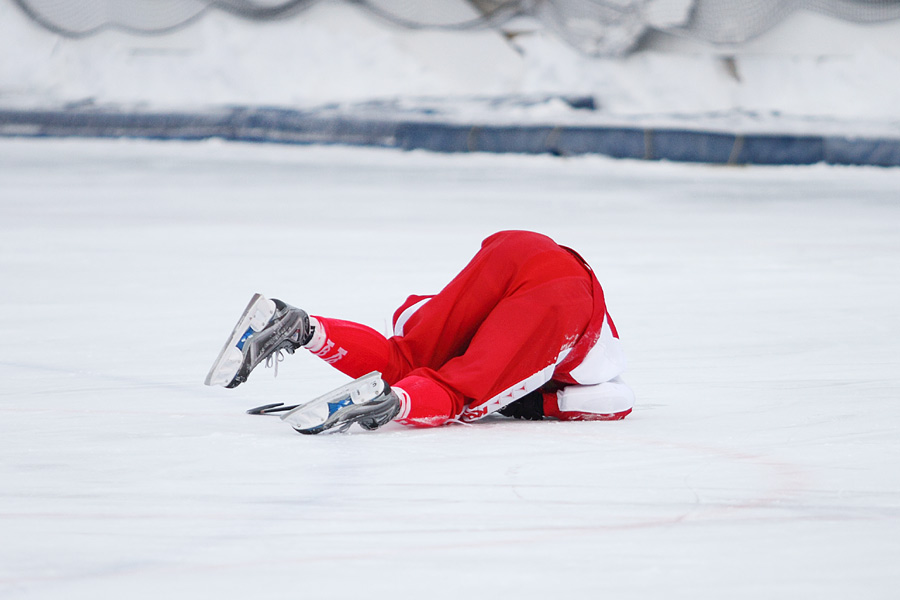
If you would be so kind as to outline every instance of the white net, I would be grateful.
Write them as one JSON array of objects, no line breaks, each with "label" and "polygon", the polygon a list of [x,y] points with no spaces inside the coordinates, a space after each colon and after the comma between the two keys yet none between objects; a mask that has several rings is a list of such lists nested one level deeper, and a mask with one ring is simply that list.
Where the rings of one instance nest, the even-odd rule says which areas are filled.
[{"label": "white net", "polygon": [[718,44],[738,44],[749,40],[763,33],[794,12],[804,10],[825,14],[835,18],[858,23],[870,23],[887,21],[900,18],[900,2],[893,0],[743,0],[739,1],[705,0],[695,0],[690,21],[678,30],[693,37]]},{"label": "white net", "polygon": [[79,0],[75,2],[62,2],[58,0],[15,0],[30,17],[48,29],[66,36],[75,37],[90,35],[110,26],[137,32],[164,32],[184,25],[197,17],[208,8],[207,3],[200,0],[130,0],[126,2],[110,2],[106,0]]},{"label": "white net", "polygon": [[[408,28],[465,29],[501,26],[512,17],[524,15],[534,17],[581,52],[591,55],[615,56],[628,53],[649,30],[665,31],[716,44],[740,44],[760,35],[797,10],[807,10],[858,23],[876,23],[900,18],[900,0],[348,0],[353,4],[381,18]],[[116,28],[143,34],[162,33],[186,25],[212,9],[221,10],[252,20],[269,20],[287,18],[321,0],[0,0],[16,2],[34,21],[59,34],[74,37],[91,35],[106,28]]]},{"label": "white net", "polygon": [[664,31],[715,44],[732,45],[746,42],[762,34],[796,11],[805,10],[825,14],[835,18],[858,23],[882,22],[900,18],[900,1],[896,0],[549,0],[535,3],[534,10],[536,16],[559,35],[581,51],[591,55],[622,55],[631,50],[649,29]]}]

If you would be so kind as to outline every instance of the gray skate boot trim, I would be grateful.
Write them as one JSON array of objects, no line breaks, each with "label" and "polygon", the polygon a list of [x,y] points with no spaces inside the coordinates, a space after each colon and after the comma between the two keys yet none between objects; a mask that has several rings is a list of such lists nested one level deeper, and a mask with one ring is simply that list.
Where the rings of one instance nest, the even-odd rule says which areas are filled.
[{"label": "gray skate boot trim", "polygon": [[252,298],[206,378],[206,385],[223,385],[228,388],[233,388],[247,380],[251,371],[261,362],[279,353],[285,351],[292,354],[296,349],[309,342],[312,336],[309,318],[306,312],[276,299],[269,300],[256,293]]},{"label": "gray skate boot trim", "polygon": [[380,372],[373,372],[296,408],[281,418],[287,422],[297,431],[303,434],[336,433],[345,431],[355,422],[365,429],[374,430],[393,420],[400,413],[400,399],[381,378]]},{"label": "gray skate boot trim", "polygon": [[245,342],[242,350],[243,360],[240,368],[232,382],[225,387],[232,388],[247,380],[251,371],[260,363],[279,351],[285,351],[292,354],[300,347],[311,339],[309,318],[306,312],[301,309],[291,306],[277,299],[272,299],[276,306],[276,310],[271,320],[264,329],[251,335]]}]

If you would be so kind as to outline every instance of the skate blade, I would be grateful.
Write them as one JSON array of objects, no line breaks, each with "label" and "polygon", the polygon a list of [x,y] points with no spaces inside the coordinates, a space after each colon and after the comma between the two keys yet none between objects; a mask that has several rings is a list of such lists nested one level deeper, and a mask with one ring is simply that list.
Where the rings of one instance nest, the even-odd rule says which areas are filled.
[{"label": "skate blade", "polygon": [[[314,433],[325,432],[334,433],[346,430],[351,423],[343,424],[333,428],[329,426],[329,418],[342,408],[346,406],[364,404],[378,397],[384,390],[384,386],[380,372],[374,371],[347,384],[329,392],[295,408],[280,418],[289,424],[300,433]],[[337,419],[332,419],[332,423]]]},{"label": "skate blade", "polygon": [[210,386],[215,385],[228,386],[237,374],[243,361],[243,356],[240,345],[242,340],[265,327],[271,319],[275,312],[275,306],[274,302],[257,293],[251,299],[238,321],[207,375],[204,384]]}]

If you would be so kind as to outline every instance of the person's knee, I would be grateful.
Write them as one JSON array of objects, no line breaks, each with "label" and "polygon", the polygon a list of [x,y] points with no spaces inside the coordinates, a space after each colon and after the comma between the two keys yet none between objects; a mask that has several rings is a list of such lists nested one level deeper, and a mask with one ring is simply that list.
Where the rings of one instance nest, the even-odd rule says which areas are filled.
[{"label": "person's knee", "polygon": [[434,427],[442,425],[458,414],[457,405],[462,403],[461,397],[457,394],[443,386],[429,376],[426,369],[421,369],[399,381],[392,388],[397,392],[401,402],[401,409],[395,421],[402,424],[417,427]]}]

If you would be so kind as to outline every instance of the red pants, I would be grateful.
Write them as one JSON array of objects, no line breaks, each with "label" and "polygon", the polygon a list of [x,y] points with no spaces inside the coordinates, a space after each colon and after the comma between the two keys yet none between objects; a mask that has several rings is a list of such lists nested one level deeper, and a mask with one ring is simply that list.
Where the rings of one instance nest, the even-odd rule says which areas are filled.
[{"label": "red pants", "polygon": [[[396,335],[389,339],[365,325],[315,316],[318,330],[309,350],[353,378],[377,370],[397,391],[403,402],[399,422],[417,425],[440,425],[465,413],[480,416],[479,407],[506,394],[512,399],[538,388],[551,379],[556,365],[584,332],[594,313],[591,276],[586,267],[572,254],[541,234],[511,230],[490,236],[470,263],[437,295],[430,297],[412,296],[395,314]],[[424,300],[410,316],[410,308]]]}]

